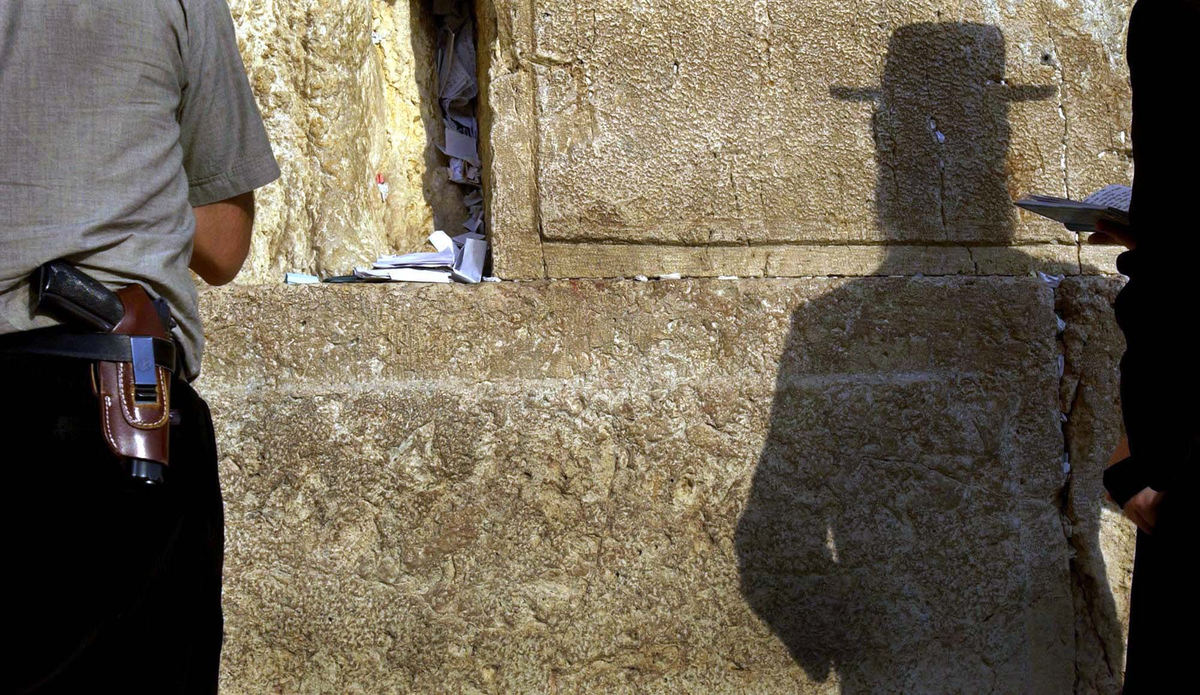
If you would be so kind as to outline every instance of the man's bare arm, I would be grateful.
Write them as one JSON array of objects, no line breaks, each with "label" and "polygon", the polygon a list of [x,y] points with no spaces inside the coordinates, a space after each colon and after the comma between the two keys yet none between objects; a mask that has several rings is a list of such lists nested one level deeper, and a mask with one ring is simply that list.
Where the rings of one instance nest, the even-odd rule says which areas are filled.
[{"label": "man's bare arm", "polygon": [[254,217],[254,200],[253,191],[208,205],[193,208],[196,222],[193,251],[189,267],[210,285],[222,285],[231,281],[239,272],[248,254]]}]

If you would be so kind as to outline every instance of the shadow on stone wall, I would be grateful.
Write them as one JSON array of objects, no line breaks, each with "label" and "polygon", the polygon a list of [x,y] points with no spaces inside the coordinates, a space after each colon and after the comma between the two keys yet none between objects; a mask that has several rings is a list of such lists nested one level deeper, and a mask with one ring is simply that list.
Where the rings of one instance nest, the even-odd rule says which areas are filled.
[{"label": "shadow on stone wall", "polygon": [[[880,295],[881,279],[854,279],[796,312],[780,364],[767,439],[735,537],[743,594],[755,613],[769,625],[811,679],[837,678],[843,692],[918,691],[972,692],[991,682],[993,691],[1028,687],[1040,672],[1070,674],[1077,644],[1051,645],[1064,619],[1050,613],[1072,603],[1069,595],[1038,600],[1037,590],[1065,584],[1057,568],[1028,568],[1026,547],[1046,540],[1038,532],[1059,517],[1064,487],[1058,461],[1021,446],[1044,401],[1030,402],[1031,377],[999,355],[961,355],[944,364],[921,335],[887,335],[888,312],[911,310]],[[1004,38],[997,27],[979,24],[941,23],[903,26],[892,37],[880,87],[831,89],[835,97],[876,102],[873,125],[879,175],[876,196],[879,230],[897,244],[934,239],[1002,245],[1012,238],[1015,217],[1006,185],[1010,101],[1052,98],[1055,88],[1006,85]],[[1112,595],[1107,585],[1086,588],[1100,634],[1121,634]],[[913,278],[945,288],[922,295],[942,297],[947,307],[962,300],[961,291],[1015,280]],[[1072,540],[1091,564],[1091,583],[1104,572],[1098,537]],[[959,326],[963,345],[988,344],[989,338],[967,332],[995,329],[995,322]],[[875,275],[905,274],[891,248]],[[1026,285],[998,286],[996,292],[1034,292]],[[1021,257],[999,267],[1030,267],[1033,260]],[[1098,529],[1097,519],[1086,519],[1077,528]],[[1108,657],[1120,674],[1120,653]],[[1098,504],[1084,508],[1098,516]]]}]

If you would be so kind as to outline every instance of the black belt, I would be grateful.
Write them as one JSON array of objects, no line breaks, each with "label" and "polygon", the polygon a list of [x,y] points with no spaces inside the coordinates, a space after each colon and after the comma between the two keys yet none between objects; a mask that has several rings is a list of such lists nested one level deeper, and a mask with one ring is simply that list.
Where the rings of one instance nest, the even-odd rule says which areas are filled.
[{"label": "black belt", "polygon": [[65,332],[58,328],[51,328],[0,335],[0,354],[19,354],[52,356],[95,361],[134,363],[135,367],[143,366],[150,361],[173,372],[176,367],[176,352],[174,343],[168,340],[146,336],[133,336],[99,333],[75,333]]}]

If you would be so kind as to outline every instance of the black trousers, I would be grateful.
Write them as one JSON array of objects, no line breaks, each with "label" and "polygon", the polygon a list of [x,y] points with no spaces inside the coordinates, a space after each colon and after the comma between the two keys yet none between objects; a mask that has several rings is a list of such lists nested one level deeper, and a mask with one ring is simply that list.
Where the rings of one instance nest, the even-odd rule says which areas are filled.
[{"label": "black trousers", "polygon": [[130,480],[104,442],[87,362],[56,358],[0,355],[7,415],[0,417],[7,499],[4,505],[8,576],[16,585],[7,590],[6,632],[10,642],[0,686],[2,692],[71,693],[96,692],[145,693],[215,693],[222,636],[221,577],[223,554],[223,513],[212,424],[207,406],[189,385],[178,380],[173,384],[172,409],[179,411],[179,424],[171,426],[171,463],[166,484],[159,488],[137,487]]},{"label": "black trousers", "polygon": [[1167,496],[1160,510],[1160,519],[1153,534],[1138,532],[1131,602],[1129,641],[1126,662],[1125,694],[1185,692],[1190,690],[1194,677],[1194,654],[1196,646],[1194,571],[1191,566],[1195,535],[1179,532],[1184,527],[1175,516],[1180,510],[1171,504],[1174,500]]},{"label": "black trousers", "polygon": [[1134,199],[1131,213],[1138,249],[1122,255],[1117,267],[1131,279],[1116,300],[1116,314],[1128,347],[1121,364],[1122,411],[1133,457],[1149,486],[1166,492],[1153,535],[1138,534],[1132,591],[1125,694],[1190,691],[1197,601],[1189,561],[1196,547],[1197,524],[1193,510],[1200,455],[1200,362],[1186,332],[1200,306],[1200,294],[1190,268],[1200,259],[1200,217],[1192,209],[1199,178],[1200,146],[1195,110],[1187,107],[1200,77],[1200,0],[1139,0],[1130,19],[1128,50],[1133,96]]}]

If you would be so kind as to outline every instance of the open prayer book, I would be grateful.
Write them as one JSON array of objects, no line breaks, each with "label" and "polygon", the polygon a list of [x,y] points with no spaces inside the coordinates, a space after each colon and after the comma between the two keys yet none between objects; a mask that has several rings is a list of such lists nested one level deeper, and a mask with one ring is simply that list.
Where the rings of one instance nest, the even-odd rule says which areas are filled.
[{"label": "open prayer book", "polygon": [[1063,223],[1069,230],[1077,232],[1096,232],[1099,221],[1108,221],[1128,227],[1130,225],[1129,212],[1132,191],[1131,187],[1123,185],[1111,185],[1097,191],[1081,201],[1048,196],[1032,195],[1016,201],[1017,206],[1043,216]]}]

